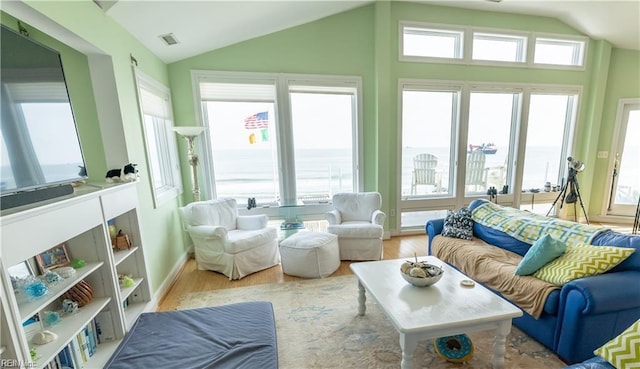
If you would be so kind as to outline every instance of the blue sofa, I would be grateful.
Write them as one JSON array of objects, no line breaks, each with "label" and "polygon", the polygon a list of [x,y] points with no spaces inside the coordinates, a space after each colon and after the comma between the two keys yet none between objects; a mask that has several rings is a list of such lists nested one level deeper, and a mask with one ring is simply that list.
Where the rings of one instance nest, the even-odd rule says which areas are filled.
[{"label": "blue sofa", "polygon": [[[617,266],[605,274],[577,279],[563,285],[561,289],[553,291],[547,298],[542,315],[537,319],[525,312],[522,317],[514,319],[513,324],[556,353],[568,363],[577,363],[592,358],[594,350],[622,332],[640,317],[640,236],[627,235],[608,230],[593,237],[592,244],[635,248],[637,251]],[[505,233],[478,223],[473,224],[473,236],[481,239],[487,243],[516,253],[524,256],[531,245],[518,240]],[[429,240],[429,254],[432,254],[431,247],[433,239],[443,231],[444,218],[427,221],[426,230]],[[472,210],[488,200],[480,199],[471,202],[468,209]]]}]

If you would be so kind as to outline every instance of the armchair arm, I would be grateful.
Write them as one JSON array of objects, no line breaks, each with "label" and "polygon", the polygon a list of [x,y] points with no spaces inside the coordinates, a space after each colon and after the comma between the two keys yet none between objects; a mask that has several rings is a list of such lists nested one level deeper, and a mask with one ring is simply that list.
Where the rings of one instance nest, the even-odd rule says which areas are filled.
[{"label": "armchair arm", "polygon": [[372,223],[375,224],[383,226],[386,218],[386,214],[380,210],[375,210],[372,215]]},{"label": "armchair arm", "polygon": [[216,238],[220,239],[224,241],[227,239],[227,229],[221,226],[216,226],[203,225],[199,226],[188,226],[187,231],[192,238],[194,238],[195,243],[195,238],[203,240],[204,239],[211,239]]},{"label": "armchair arm", "polygon": [[325,214],[325,218],[328,222],[330,225],[334,225],[342,223],[340,211],[334,209],[326,213]]},{"label": "armchair arm", "polygon": [[266,228],[268,220],[268,216],[264,214],[257,214],[254,215],[237,216],[236,221],[236,225],[238,229],[247,230],[256,230]]}]

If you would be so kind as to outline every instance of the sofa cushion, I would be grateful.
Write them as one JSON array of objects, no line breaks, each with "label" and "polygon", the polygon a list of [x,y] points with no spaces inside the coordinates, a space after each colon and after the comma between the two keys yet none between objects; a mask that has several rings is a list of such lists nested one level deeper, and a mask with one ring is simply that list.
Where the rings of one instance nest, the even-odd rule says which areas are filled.
[{"label": "sofa cushion", "polygon": [[595,350],[594,353],[606,360],[618,369],[637,368],[640,366],[636,364],[640,363],[640,319],[639,319],[617,337],[604,344],[604,345]]},{"label": "sofa cushion", "polygon": [[473,222],[470,211],[465,206],[456,212],[448,211],[446,216],[442,233],[443,236],[469,240],[473,239]]},{"label": "sofa cushion", "polygon": [[568,245],[565,253],[536,271],[533,276],[553,284],[562,285],[572,280],[583,277],[596,275],[604,273],[620,263],[634,252],[636,249],[611,246],[596,246],[584,244]]},{"label": "sofa cushion", "polygon": [[525,255],[516,269],[515,274],[518,275],[530,275],[551,261],[560,256],[565,252],[567,245],[547,234],[537,240]]}]

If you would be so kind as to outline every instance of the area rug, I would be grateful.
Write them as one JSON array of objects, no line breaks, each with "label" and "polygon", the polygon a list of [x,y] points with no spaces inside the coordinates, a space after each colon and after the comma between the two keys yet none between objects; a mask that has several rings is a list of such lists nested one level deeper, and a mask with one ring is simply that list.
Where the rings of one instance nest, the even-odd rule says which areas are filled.
[{"label": "area rug", "polygon": [[[401,355],[398,334],[377,304],[371,299],[367,299],[365,316],[357,316],[357,280],[354,275],[236,288],[204,292],[190,293],[181,299],[178,310],[249,301],[270,301],[274,306],[279,356],[279,368],[284,369],[328,369],[365,368],[396,369],[400,367]],[[514,326],[507,339],[504,369],[557,369],[566,366],[558,357]],[[435,353],[432,340],[420,344],[414,354],[413,368],[445,369],[449,368],[482,369],[491,368],[493,332],[469,332],[475,351],[473,357],[464,364],[449,363]]]}]

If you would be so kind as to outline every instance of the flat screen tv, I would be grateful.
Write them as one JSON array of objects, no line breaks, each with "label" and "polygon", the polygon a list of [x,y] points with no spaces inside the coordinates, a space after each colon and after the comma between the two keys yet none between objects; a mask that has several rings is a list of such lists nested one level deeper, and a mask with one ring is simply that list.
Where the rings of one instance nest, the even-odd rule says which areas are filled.
[{"label": "flat screen tv", "polygon": [[1,29],[1,72],[0,81],[1,95],[0,170],[0,208],[5,209],[72,193],[71,183],[87,178],[86,167],[66,83],[60,53],[16,32],[3,25]]}]

